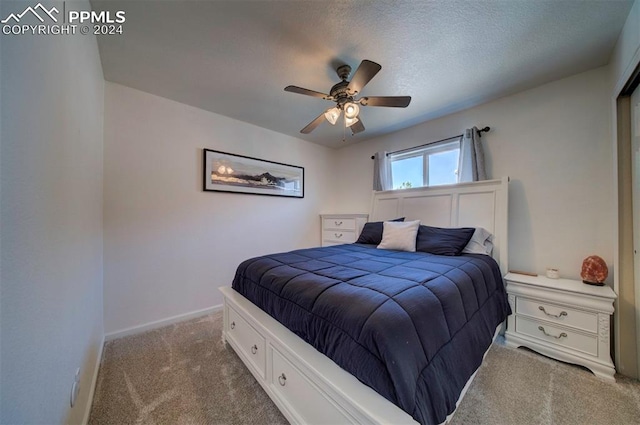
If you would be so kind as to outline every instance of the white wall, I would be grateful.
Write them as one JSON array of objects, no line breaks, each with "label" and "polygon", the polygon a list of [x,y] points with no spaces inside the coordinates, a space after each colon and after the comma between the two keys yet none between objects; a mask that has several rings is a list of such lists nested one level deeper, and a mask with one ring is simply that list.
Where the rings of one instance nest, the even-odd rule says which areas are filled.
[{"label": "white wall", "polygon": [[598,254],[611,264],[613,254],[611,193],[612,158],[609,139],[609,104],[607,67],[594,70],[551,83],[388,135],[341,149],[338,153],[339,196],[337,202],[344,211],[365,211],[369,206],[373,165],[370,156],[378,150],[392,151],[461,134],[465,128],[491,126],[491,132],[482,136],[490,177],[510,176],[509,264],[511,269],[540,273],[544,273],[546,267],[557,267],[563,277],[578,278],[583,258],[591,254]]},{"label": "white wall", "polygon": [[[89,402],[89,391],[103,336],[102,287],[102,166],[104,83],[96,41],[93,36],[2,36],[1,69],[1,208],[0,225],[2,230],[0,291],[1,295],[0,423],[81,423]],[[80,396],[75,407],[70,410],[69,399],[75,371],[79,366],[82,372]],[[25,3],[2,3],[0,15],[23,10]],[[89,3],[66,3],[76,8],[88,9]]]},{"label": "white wall", "polygon": [[[116,84],[107,82],[105,108],[105,185],[104,189],[105,273],[105,330],[107,334],[221,304],[223,299],[217,288],[231,284],[236,268],[241,261],[256,255],[320,245],[320,212],[332,210],[329,204],[334,151],[317,145]],[[208,192],[202,191],[203,147],[305,167],[305,199]]]}]

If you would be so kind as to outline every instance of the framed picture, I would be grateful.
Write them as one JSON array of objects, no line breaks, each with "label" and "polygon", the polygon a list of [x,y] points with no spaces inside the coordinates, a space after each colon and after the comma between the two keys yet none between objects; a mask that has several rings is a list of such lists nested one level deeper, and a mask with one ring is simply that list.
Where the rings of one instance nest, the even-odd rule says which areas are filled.
[{"label": "framed picture", "polygon": [[276,196],[304,198],[304,168],[296,166],[212,150],[204,149],[204,173],[203,190],[208,191],[214,191]]}]

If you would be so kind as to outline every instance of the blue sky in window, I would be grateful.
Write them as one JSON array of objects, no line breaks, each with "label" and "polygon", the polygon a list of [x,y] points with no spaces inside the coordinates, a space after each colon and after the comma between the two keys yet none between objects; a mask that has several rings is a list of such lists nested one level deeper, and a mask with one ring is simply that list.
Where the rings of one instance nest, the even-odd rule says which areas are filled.
[{"label": "blue sky in window", "polygon": [[[456,149],[428,155],[429,167],[429,185],[433,186],[447,184],[453,184],[457,182],[457,172],[459,154],[459,150]],[[391,164],[393,188],[396,189],[403,187],[418,187],[422,186],[424,181],[423,174],[423,156],[416,156],[404,159],[392,161]]]},{"label": "blue sky in window", "polygon": [[457,182],[457,178],[456,171],[458,167],[458,162],[459,152],[456,148],[456,150],[447,151],[430,155],[429,158],[429,185],[431,186],[447,184],[453,184]]},{"label": "blue sky in window", "polygon": [[401,187],[403,183],[407,182],[411,183],[411,187],[419,187],[423,185],[423,156],[417,156],[391,162],[393,188],[397,189]]}]

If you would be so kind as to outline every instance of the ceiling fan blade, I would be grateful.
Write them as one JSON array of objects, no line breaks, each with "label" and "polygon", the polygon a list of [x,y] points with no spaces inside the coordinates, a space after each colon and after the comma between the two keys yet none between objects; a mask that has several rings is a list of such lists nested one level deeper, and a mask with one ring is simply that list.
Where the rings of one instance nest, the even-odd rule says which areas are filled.
[{"label": "ceiling fan blade", "polygon": [[362,120],[359,116],[358,118],[358,121],[350,126],[351,132],[352,130],[352,135],[354,135],[365,130]]},{"label": "ceiling fan blade", "polygon": [[381,65],[371,61],[367,60],[363,60],[357,69],[352,78],[347,88],[350,94],[354,95],[361,92],[364,87],[381,69]]},{"label": "ceiling fan blade", "polygon": [[325,112],[324,112],[316,118],[300,131],[301,133],[306,134],[310,133],[324,121],[326,120],[325,116]]},{"label": "ceiling fan blade", "polygon": [[332,100],[332,97],[330,95],[315,91],[291,85],[284,88],[285,91],[304,95],[321,98],[327,100]]},{"label": "ceiling fan blade", "polygon": [[410,104],[411,98],[410,96],[374,96],[372,97],[364,97],[360,99],[360,104],[364,106],[371,106],[394,107],[399,107],[403,108],[408,106]]}]

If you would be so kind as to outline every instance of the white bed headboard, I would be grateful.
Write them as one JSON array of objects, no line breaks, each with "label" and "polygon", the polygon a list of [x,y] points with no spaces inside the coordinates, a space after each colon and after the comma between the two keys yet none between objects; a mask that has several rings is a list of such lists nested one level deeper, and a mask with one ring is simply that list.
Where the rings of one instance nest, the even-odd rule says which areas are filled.
[{"label": "white bed headboard", "polygon": [[374,192],[368,221],[381,221],[404,217],[408,220],[420,220],[422,224],[438,227],[482,227],[493,233],[493,256],[500,266],[504,276],[508,271],[508,176],[500,179],[444,186],[426,187]]}]

